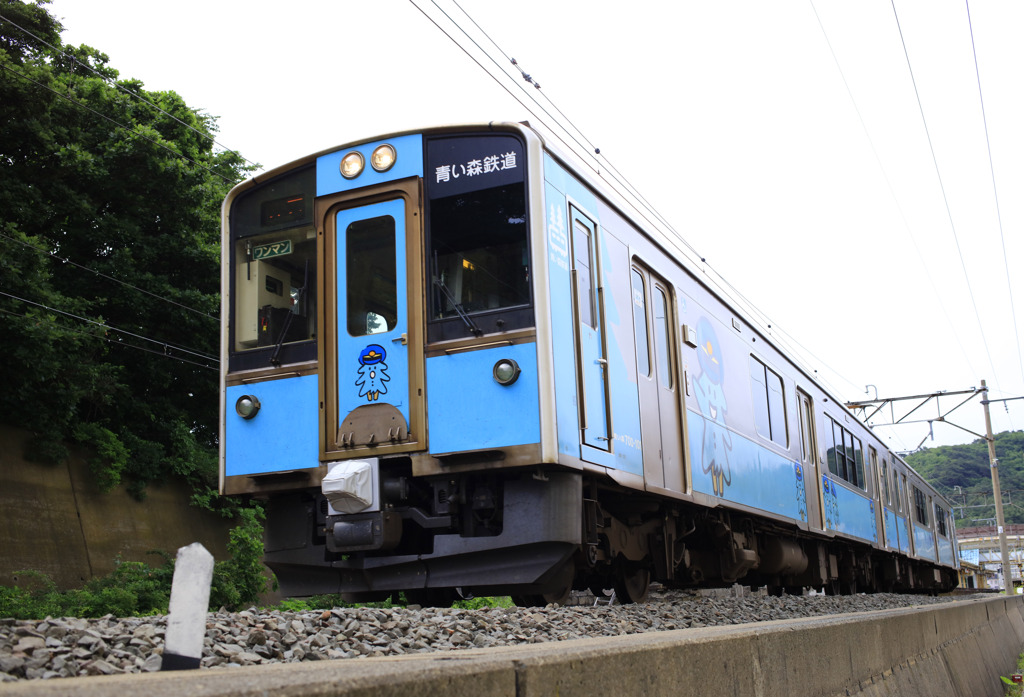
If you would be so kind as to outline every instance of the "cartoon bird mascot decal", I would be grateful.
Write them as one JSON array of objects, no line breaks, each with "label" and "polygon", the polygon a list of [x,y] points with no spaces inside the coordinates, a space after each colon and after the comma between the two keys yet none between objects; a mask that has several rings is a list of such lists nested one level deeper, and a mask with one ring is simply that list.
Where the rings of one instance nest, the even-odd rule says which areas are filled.
[{"label": "cartoon bird mascot decal", "polygon": [[710,322],[706,317],[701,317],[696,326],[698,358],[702,373],[694,382],[697,402],[703,415],[702,473],[711,475],[714,494],[723,497],[725,488],[731,484],[731,470],[729,462],[729,454],[732,449],[731,433],[726,429],[726,415],[728,410],[723,385],[725,375],[719,341]]},{"label": "cartoon bird mascot decal", "polygon": [[358,375],[355,385],[360,388],[359,397],[366,397],[369,402],[376,401],[380,395],[387,393],[386,382],[391,381],[387,373],[387,366],[384,362],[386,352],[382,346],[375,344],[370,344],[360,352]]}]

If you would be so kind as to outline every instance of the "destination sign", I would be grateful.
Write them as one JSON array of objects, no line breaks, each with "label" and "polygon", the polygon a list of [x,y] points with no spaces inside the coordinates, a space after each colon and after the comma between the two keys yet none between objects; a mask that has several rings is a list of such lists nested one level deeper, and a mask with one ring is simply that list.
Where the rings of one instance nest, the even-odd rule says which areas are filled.
[{"label": "destination sign", "polygon": [[425,176],[429,198],[436,198],[496,187],[525,181],[525,163],[522,143],[517,138],[505,135],[488,134],[480,136],[461,136],[431,139],[427,146],[427,165]]},{"label": "destination sign", "polygon": [[252,248],[253,259],[258,261],[286,255],[292,254],[293,249],[291,240],[283,240],[278,242],[256,246]]}]

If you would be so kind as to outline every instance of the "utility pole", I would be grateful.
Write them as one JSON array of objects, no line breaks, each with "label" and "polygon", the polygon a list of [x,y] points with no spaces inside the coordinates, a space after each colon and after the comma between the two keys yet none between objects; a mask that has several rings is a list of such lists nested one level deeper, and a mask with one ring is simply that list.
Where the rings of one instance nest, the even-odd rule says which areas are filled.
[{"label": "utility pole", "polygon": [[[962,430],[978,438],[984,438],[988,445],[993,491],[997,518],[996,522],[1000,543],[1004,580],[1007,595],[1016,594],[1013,585],[998,474],[998,459],[996,458],[989,406],[990,402],[1005,402],[1024,399],[1020,397],[992,400],[988,399],[988,391],[986,381],[982,380],[980,389],[972,388],[968,390],[949,392],[944,391],[912,396],[858,401],[846,403],[847,408],[855,411],[859,410],[862,419],[869,427],[880,426],[892,426],[913,423],[928,423],[930,432],[934,421],[946,423]],[[979,394],[983,395],[982,404],[984,409],[986,432],[985,437],[953,422],[945,418]],[[921,420],[909,420],[912,415],[934,399],[938,412],[935,417]],[[919,401],[918,405],[897,419],[893,404],[907,400]],[[944,410],[938,406],[940,398],[969,395],[953,407]],[[890,423],[870,423],[871,419],[880,413],[887,406],[892,414]],[[924,437],[917,447],[919,448],[929,436]],[[868,412],[868,407],[874,407],[873,411]]]},{"label": "utility pole", "polygon": [[982,401],[984,411],[986,430],[986,439],[988,448],[997,522],[997,529],[999,537],[1005,589],[1007,595],[1015,595],[1012,572],[1009,556],[1004,520],[998,470],[998,461],[995,451],[994,438],[992,430],[986,381],[981,380],[981,390],[985,395]]}]

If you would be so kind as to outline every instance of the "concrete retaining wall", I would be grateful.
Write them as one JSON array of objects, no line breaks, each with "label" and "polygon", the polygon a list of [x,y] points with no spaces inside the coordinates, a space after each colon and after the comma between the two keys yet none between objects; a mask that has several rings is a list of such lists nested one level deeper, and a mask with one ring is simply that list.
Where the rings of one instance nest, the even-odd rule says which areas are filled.
[{"label": "concrete retaining wall", "polygon": [[76,447],[67,462],[55,466],[27,462],[22,455],[29,433],[0,425],[0,585],[11,585],[18,581],[17,571],[34,570],[48,574],[61,589],[77,588],[94,576],[102,576],[113,570],[116,560],[145,561],[158,566],[163,560],[146,555],[148,551],[159,550],[173,554],[180,547],[199,540],[218,560],[227,558],[226,542],[232,522],[189,505],[190,489],[186,484],[176,481],[148,489],[146,501],[138,502],[122,486],[104,494],[93,484],[83,453]]},{"label": "concrete retaining wall", "polygon": [[463,697],[491,695],[514,697],[624,695],[678,696],[685,694],[731,697],[861,695],[865,697],[900,695],[911,697],[999,697],[1004,694],[999,675],[1010,675],[1024,644],[1024,599],[988,596],[937,606],[715,628],[681,630],[602,639],[591,639],[508,648],[435,653],[420,657],[382,658],[140,675],[66,679],[0,686],[0,694],[46,696],[73,694],[84,697],[139,693],[152,697],[239,697],[253,695],[359,697]]}]

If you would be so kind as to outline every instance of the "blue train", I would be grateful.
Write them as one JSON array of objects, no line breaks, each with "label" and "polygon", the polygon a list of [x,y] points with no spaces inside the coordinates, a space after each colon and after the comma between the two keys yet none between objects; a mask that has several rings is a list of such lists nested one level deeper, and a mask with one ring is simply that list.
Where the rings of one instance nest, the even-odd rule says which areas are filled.
[{"label": "blue train", "polygon": [[266,560],[287,595],[339,592],[364,600],[404,591],[410,600],[445,604],[461,593],[512,595],[521,604],[558,602],[574,588],[615,589],[620,601],[642,601],[652,579],[670,586],[761,585],[778,592],[814,587],[837,593],[884,590],[935,592],[956,586],[958,558],[949,504],[733,306],[683,263],[668,241],[525,124],[495,123],[403,132],[314,154],[235,187],[223,205],[222,493],[266,500]]}]

